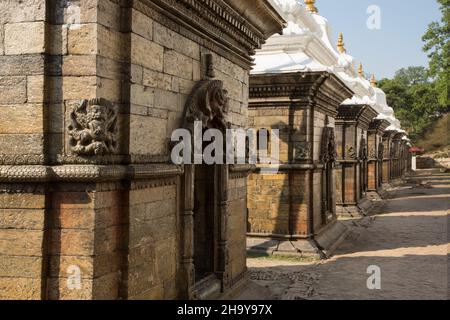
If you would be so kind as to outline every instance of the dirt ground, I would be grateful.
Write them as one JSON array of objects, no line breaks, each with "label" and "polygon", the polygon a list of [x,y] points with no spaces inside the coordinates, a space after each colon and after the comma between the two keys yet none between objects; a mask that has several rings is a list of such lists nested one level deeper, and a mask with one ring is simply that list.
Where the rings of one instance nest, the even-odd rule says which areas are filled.
[{"label": "dirt ground", "polygon": [[[250,276],[253,282],[246,291],[242,293],[240,299],[270,298],[291,300],[318,299],[448,299],[449,275],[448,265],[449,239],[447,231],[449,223],[448,215],[450,211],[450,174],[423,172],[409,179],[408,183],[392,192],[379,214],[359,220],[345,221],[350,229],[349,236],[328,261],[306,262],[257,258],[248,260]],[[369,266],[379,267],[381,289],[368,290],[367,281],[372,274],[367,273]],[[261,294],[261,287],[265,287],[265,295]]]}]

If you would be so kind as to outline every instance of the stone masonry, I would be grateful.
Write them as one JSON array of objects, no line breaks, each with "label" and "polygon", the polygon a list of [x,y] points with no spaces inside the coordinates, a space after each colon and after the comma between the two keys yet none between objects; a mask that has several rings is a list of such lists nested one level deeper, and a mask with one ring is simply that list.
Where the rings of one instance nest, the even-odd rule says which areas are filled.
[{"label": "stone masonry", "polygon": [[[246,127],[247,121],[248,87],[252,53],[272,34],[281,32],[284,21],[268,1],[194,0],[33,0],[11,1],[0,1],[0,299],[162,299],[206,297],[194,276],[195,258],[192,253],[194,233],[187,195],[192,189],[186,178],[191,169],[171,163],[169,142],[172,131],[183,126],[186,104],[197,83],[206,77],[205,67],[228,92],[229,110],[226,121],[233,127]],[[216,240],[220,245],[216,270],[210,270],[218,285],[218,295],[229,290],[245,276],[245,225],[247,168],[227,168],[220,169],[225,175],[221,181],[228,196],[220,204],[224,209],[217,218],[223,221],[221,238]]]}]

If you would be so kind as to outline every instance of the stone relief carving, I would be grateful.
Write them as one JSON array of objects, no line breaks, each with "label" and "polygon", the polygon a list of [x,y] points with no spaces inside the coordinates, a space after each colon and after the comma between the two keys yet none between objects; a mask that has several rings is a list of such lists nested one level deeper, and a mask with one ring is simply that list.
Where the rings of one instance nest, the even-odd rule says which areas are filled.
[{"label": "stone relief carving", "polygon": [[299,142],[294,144],[294,159],[297,160],[301,160],[308,159],[310,158],[311,148],[309,143],[307,142]]},{"label": "stone relief carving", "polygon": [[369,152],[369,157],[372,159],[376,159],[378,155],[377,154],[376,148],[374,147],[372,147]]},{"label": "stone relief carving", "polygon": [[361,140],[360,145],[359,156],[361,160],[367,160],[368,158],[368,154],[367,145],[366,141],[364,137],[362,137]]},{"label": "stone relief carving", "polygon": [[356,159],[356,152],[354,147],[352,146],[347,145],[346,147],[345,145],[345,157],[346,159],[350,159],[352,160]]},{"label": "stone relief carving", "polygon": [[203,128],[215,128],[224,131],[229,127],[227,120],[227,116],[229,108],[229,104],[228,92],[223,87],[223,82],[219,80],[202,80],[194,87],[193,91],[187,101],[185,108],[184,127],[193,130],[193,125],[195,121],[201,121]]},{"label": "stone relief carving", "polygon": [[79,156],[91,156],[110,155],[117,152],[118,129],[117,126],[117,111],[111,103],[101,98],[87,100],[83,100],[80,104],[75,106],[70,113],[71,123],[68,128],[70,148],[73,153]]},{"label": "stone relief carving", "polygon": [[323,131],[322,139],[321,154],[321,161],[324,163],[331,162],[335,162],[337,157],[334,128],[330,127],[325,127]]},{"label": "stone relief carving", "polygon": [[382,143],[379,144],[378,153],[378,158],[379,160],[383,160],[384,156],[384,144]]}]

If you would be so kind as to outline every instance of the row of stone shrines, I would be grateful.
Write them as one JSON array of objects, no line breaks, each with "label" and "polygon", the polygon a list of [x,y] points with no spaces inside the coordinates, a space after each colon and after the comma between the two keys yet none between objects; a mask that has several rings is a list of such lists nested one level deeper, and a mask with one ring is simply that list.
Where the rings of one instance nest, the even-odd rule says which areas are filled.
[{"label": "row of stone shrines", "polygon": [[[96,0],[68,2],[63,0],[24,0],[0,4],[0,299],[194,299],[215,298],[229,294],[246,280],[246,234],[248,220],[255,233],[283,233],[291,238],[314,239],[335,222],[336,181],[342,181],[343,204],[357,204],[361,193],[361,168],[367,168],[367,188],[375,190],[384,182],[403,175],[406,159],[399,138],[383,131],[384,125],[370,123],[370,112],[360,111],[355,121],[342,117],[342,132],[337,130],[340,104],[352,92],[332,74],[308,73],[303,77],[287,74],[288,82],[275,91],[280,99],[259,109],[253,99],[270,96],[267,90],[258,88],[267,78],[249,79],[253,53],[273,34],[281,32],[286,22],[268,0]],[[192,129],[193,121],[201,120],[205,129],[258,127],[258,115],[280,112],[285,142],[285,163],[270,186],[255,183],[259,176],[251,165],[173,165],[170,160],[170,136],[176,128]],[[275,185],[284,188],[276,211],[287,216],[270,226],[247,217],[254,207],[253,193],[247,198],[248,189],[259,188],[270,195]],[[345,132],[345,148],[352,143],[357,156],[346,164],[333,150]],[[384,144],[384,158],[370,156],[372,148]],[[362,135],[367,141],[369,157],[359,156]],[[354,172],[353,184],[339,179],[336,171],[348,177]],[[303,134],[309,144],[295,138]],[[252,99],[249,110],[249,91]]]},{"label": "row of stone shrines", "polygon": [[362,217],[386,186],[405,175],[411,166],[409,148],[404,133],[388,130],[390,124],[387,120],[377,119],[378,113],[369,105],[340,105],[354,94],[335,75],[324,72],[294,73],[255,75],[250,77],[250,94],[249,111],[250,125],[259,130],[280,130],[280,167],[278,172],[270,174],[268,165],[258,165],[258,170],[250,174],[248,185],[248,249],[256,253],[313,255],[320,257],[331,253],[346,235],[346,227],[338,222],[338,217]]}]

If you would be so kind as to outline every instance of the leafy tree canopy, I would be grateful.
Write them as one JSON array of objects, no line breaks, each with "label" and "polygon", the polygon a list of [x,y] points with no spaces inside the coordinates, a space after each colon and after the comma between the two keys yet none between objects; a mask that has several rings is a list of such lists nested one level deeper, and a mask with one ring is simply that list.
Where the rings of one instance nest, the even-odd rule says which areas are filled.
[{"label": "leafy tree canopy", "polygon": [[450,111],[450,106],[448,98],[449,78],[450,71],[449,67],[450,51],[449,39],[450,37],[450,0],[438,0],[442,14],[442,18],[440,22],[432,22],[422,39],[425,43],[423,50],[428,53],[429,59],[429,67],[410,67],[401,69],[397,71],[393,79],[384,79],[379,82],[380,88],[385,91],[389,105],[394,109],[396,116],[402,123],[402,125],[408,132],[413,141],[416,141],[422,137],[425,132],[441,115]]}]

